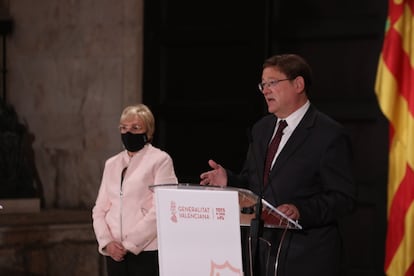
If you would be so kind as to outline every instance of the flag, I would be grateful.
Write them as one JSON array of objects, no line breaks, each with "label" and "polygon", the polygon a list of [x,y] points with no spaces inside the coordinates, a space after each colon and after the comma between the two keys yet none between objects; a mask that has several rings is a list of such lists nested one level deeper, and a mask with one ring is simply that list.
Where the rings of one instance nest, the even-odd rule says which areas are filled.
[{"label": "flag", "polygon": [[414,276],[414,115],[414,0],[389,0],[387,21],[382,51],[379,60],[375,86],[375,91],[381,109],[388,121],[390,126],[389,137],[389,152],[387,213],[388,223],[385,250],[384,270],[387,276]]}]

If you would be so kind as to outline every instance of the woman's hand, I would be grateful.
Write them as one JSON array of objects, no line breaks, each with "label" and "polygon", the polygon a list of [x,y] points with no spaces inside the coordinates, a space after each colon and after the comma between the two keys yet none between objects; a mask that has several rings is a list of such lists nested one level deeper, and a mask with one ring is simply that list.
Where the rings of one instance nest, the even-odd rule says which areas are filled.
[{"label": "woman's hand", "polygon": [[127,252],[126,250],[121,243],[115,241],[111,241],[105,248],[106,251],[112,259],[119,262],[123,260],[125,255]]}]

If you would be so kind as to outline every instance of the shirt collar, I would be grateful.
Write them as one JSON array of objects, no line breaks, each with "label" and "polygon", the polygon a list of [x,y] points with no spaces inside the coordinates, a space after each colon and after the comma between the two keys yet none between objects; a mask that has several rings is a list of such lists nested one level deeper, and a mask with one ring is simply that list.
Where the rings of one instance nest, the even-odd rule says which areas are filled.
[{"label": "shirt collar", "polygon": [[288,126],[288,128],[294,130],[297,126],[301,120],[304,116],[310,105],[309,99],[307,102],[294,112],[287,117],[283,119],[281,118],[278,119],[278,123],[280,120],[284,120],[287,122]]}]

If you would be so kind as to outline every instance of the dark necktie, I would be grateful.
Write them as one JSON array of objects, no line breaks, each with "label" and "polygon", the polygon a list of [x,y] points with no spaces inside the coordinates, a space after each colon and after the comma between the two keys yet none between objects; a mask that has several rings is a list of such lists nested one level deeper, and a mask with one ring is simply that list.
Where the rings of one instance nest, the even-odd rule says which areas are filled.
[{"label": "dark necktie", "polygon": [[283,134],[283,130],[287,125],[287,124],[285,120],[281,120],[277,129],[276,133],[271,142],[267,150],[267,154],[265,164],[264,170],[263,181],[264,185],[268,185],[268,177],[270,173],[271,167],[272,162],[276,153]]}]

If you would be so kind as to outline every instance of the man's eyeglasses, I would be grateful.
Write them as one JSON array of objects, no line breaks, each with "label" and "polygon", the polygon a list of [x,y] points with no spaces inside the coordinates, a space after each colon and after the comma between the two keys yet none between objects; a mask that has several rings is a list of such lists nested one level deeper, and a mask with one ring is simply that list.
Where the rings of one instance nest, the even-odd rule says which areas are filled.
[{"label": "man's eyeglasses", "polygon": [[124,125],[120,124],[122,125],[119,125],[119,129],[121,133],[125,133],[130,132],[134,134],[139,133],[142,129],[142,127],[138,125],[134,125],[130,126]]},{"label": "man's eyeglasses", "polygon": [[271,80],[267,82],[263,82],[258,84],[258,87],[261,92],[263,92],[263,91],[266,87],[271,88],[275,87],[278,83],[283,81],[290,80],[291,80],[290,78],[286,78],[286,79],[275,80]]}]

